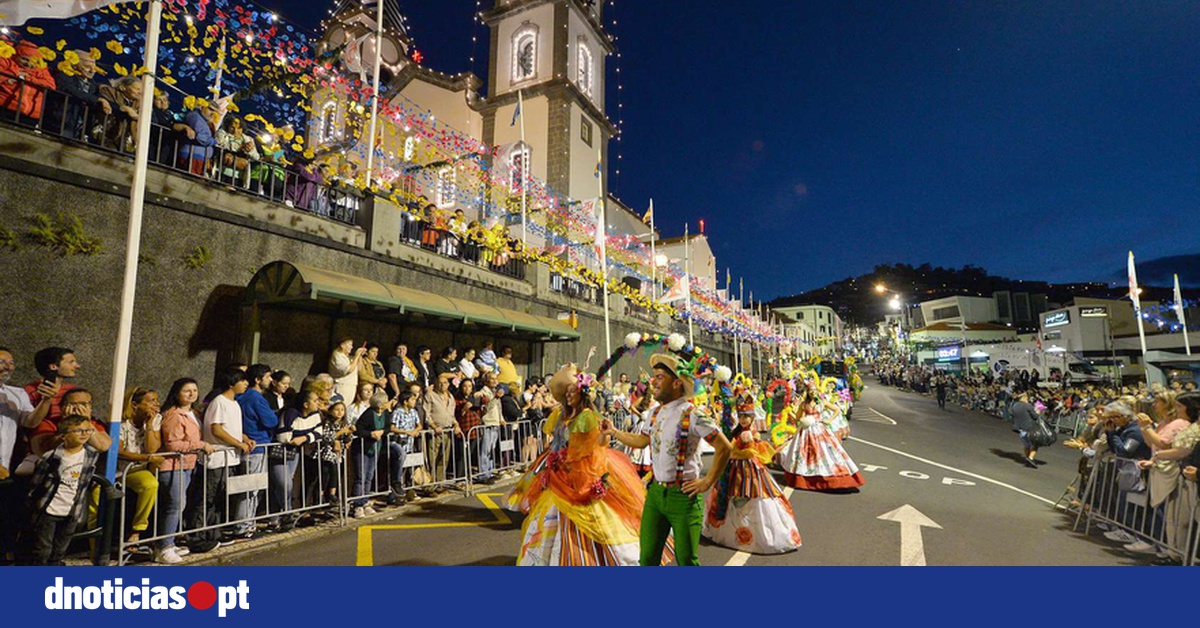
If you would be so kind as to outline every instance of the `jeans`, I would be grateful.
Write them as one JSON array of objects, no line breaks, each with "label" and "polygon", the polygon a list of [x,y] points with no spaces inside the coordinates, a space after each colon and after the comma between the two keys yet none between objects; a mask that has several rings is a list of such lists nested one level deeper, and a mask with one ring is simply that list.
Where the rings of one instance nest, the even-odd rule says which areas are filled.
[{"label": "jeans", "polygon": [[[193,469],[164,471],[160,472],[158,489],[159,493],[158,500],[159,534],[173,534],[178,531],[182,514],[186,506],[186,497],[192,477]],[[171,547],[175,544],[174,536],[169,536],[159,541],[158,546],[163,549]]]},{"label": "jeans", "polygon": [[32,565],[49,566],[61,565],[70,544],[71,539],[77,524],[77,520],[70,517],[61,517],[39,512],[35,516],[31,530],[33,534]]},{"label": "jeans", "polygon": [[494,459],[494,452],[499,436],[499,427],[492,426],[482,428],[482,437],[476,442],[479,453],[479,466],[480,480],[486,482],[492,480],[492,472],[495,468]]},{"label": "jeans", "polygon": [[[235,498],[234,509],[234,518],[238,521],[244,521],[236,526],[239,533],[253,531],[254,524],[246,520],[256,517],[259,501],[259,490],[247,492]],[[243,457],[243,464],[247,475],[266,473],[266,452],[260,447]]]},{"label": "jeans", "polygon": [[388,443],[388,448],[389,480],[393,489],[396,490],[401,489],[404,485],[404,463],[407,457],[407,448],[398,440],[394,440]]},{"label": "jeans", "polygon": [[360,497],[352,502],[352,506],[357,507],[367,506],[368,499],[363,496],[373,488],[377,465],[377,455],[367,453],[361,450],[352,451],[351,455],[355,471],[355,479],[352,492],[352,497]]},{"label": "jeans", "polygon": [[300,460],[298,452],[287,452],[291,456],[285,460],[275,459],[270,461],[269,476],[269,497],[268,512],[272,514],[282,513],[291,509],[293,502],[292,497],[293,481]]},{"label": "jeans", "polygon": [[216,541],[220,536],[220,529],[217,525],[228,521],[228,501],[226,489],[226,478],[230,468],[224,467],[204,468],[198,467],[197,476],[191,484],[184,517],[188,522],[188,529],[197,529],[213,525],[212,529],[190,534],[188,539],[193,542]]}]

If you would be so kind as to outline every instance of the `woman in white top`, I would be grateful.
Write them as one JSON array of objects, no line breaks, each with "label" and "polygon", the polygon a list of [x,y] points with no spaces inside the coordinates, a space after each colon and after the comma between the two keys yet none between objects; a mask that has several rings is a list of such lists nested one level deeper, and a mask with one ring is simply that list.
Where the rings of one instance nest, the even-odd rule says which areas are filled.
[{"label": "woman in white top", "polygon": [[345,399],[354,399],[358,383],[358,371],[366,351],[365,346],[354,349],[352,338],[347,337],[342,339],[332,353],[329,363],[329,373],[334,379],[336,394]]},{"label": "woman in white top", "polygon": [[480,373],[474,363],[475,351],[473,348],[466,348],[460,361],[459,366],[459,370],[464,379],[468,379],[473,380],[477,378]]},{"label": "woman in white top", "polygon": [[352,425],[356,423],[359,417],[370,408],[370,400],[374,392],[374,385],[370,383],[364,383],[358,387],[357,394],[351,403],[347,404],[346,413],[347,422]]}]

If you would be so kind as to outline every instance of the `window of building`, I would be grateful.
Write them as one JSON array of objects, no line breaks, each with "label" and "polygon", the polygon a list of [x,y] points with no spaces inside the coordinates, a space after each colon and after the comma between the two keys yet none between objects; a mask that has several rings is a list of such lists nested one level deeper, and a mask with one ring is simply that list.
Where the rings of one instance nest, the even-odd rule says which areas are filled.
[{"label": "window of building", "polygon": [[538,43],[538,29],[536,25],[527,23],[517,30],[513,35],[512,70],[512,82],[516,83],[536,78]]},{"label": "window of building", "polygon": [[453,167],[445,167],[438,171],[437,192],[436,196],[437,198],[436,204],[438,208],[449,208],[454,206],[457,193],[456,174]]},{"label": "window of building", "polygon": [[531,150],[529,146],[523,143],[518,142],[512,151],[509,158],[510,190],[513,192],[519,192],[525,184],[528,170],[531,162]]},{"label": "window of building", "polygon": [[594,75],[593,56],[585,38],[581,37],[578,42],[577,67],[577,84],[581,91],[590,97],[593,96]]},{"label": "window of building", "polygon": [[321,124],[321,142],[326,143],[336,140],[338,136],[336,127],[337,113],[337,103],[334,101],[330,101],[323,106],[320,118]]},{"label": "window of building", "polygon": [[956,305],[947,307],[935,308],[933,311],[933,321],[942,320],[954,318],[958,318],[960,315],[959,307]]},{"label": "window of building", "polygon": [[581,115],[581,138],[588,146],[592,146],[592,141],[593,127],[590,121],[585,117]]}]

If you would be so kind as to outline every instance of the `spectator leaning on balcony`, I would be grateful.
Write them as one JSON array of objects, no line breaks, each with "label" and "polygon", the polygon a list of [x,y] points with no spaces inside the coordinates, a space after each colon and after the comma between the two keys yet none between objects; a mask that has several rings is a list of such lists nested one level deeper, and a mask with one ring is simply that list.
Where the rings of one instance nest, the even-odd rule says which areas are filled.
[{"label": "spectator leaning on balcony", "polygon": [[190,127],[179,120],[175,113],[170,110],[170,102],[169,95],[162,90],[156,89],[153,104],[151,121],[153,125],[150,137],[149,159],[154,162],[169,165],[174,154],[180,138],[185,136],[191,138],[194,134]]},{"label": "spectator leaning on balcony", "polygon": [[221,158],[221,181],[230,182],[245,187],[248,182],[250,174],[250,160],[259,160],[260,156],[253,138],[245,130],[241,118],[234,117],[229,119],[224,128],[218,130],[215,137],[217,146],[225,151]]},{"label": "spectator leaning on balcony", "polygon": [[142,82],[138,77],[124,76],[107,85],[100,86],[101,95],[113,105],[113,114],[105,118],[103,142],[105,146],[124,152],[134,152],[142,93]]},{"label": "spectator leaning on balcony", "polygon": [[188,140],[180,144],[178,167],[186,170],[195,175],[201,176],[205,174],[208,161],[212,158],[216,144],[214,133],[218,113],[209,103],[201,103],[199,107],[189,112],[185,117],[185,123],[191,132],[185,131]]},{"label": "spectator leaning on balcony", "polygon": [[55,90],[56,84],[37,46],[27,41],[17,43],[15,54],[9,58],[0,58],[0,107],[12,112],[20,117],[20,122],[31,124],[41,119],[46,90]]},{"label": "spectator leaning on balcony", "polygon": [[98,82],[94,80],[97,73],[96,62],[89,51],[75,50],[64,53],[65,61],[54,74],[56,89],[66,95],[57,95],[54,103],[47,103],[45,128],[53,133],[58,132],[71,139],[84,139],[85,124],[88,129],[95,127],[105,116],[113,113],[112,104],[101,96]]}]

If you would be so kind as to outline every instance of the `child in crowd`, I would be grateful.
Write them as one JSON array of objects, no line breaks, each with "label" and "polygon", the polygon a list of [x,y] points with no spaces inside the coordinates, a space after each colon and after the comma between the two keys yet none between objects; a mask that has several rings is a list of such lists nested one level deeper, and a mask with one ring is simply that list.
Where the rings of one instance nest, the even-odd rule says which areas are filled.
[{"label": "child in crowd", "polygon": [[[86,506],[88,495],[87,488],[93,474],[99,452],[86,444],[96,430],[87,416],[71,415],[63,418],[58,425],[59,446],[41,456],[35,468],[30,497],[32,517],[31,530],[33,536],[31,565],[64,565],[63,560],[78,522]],[[72,391],[68,396],[73,398],[87,392]]]}]

